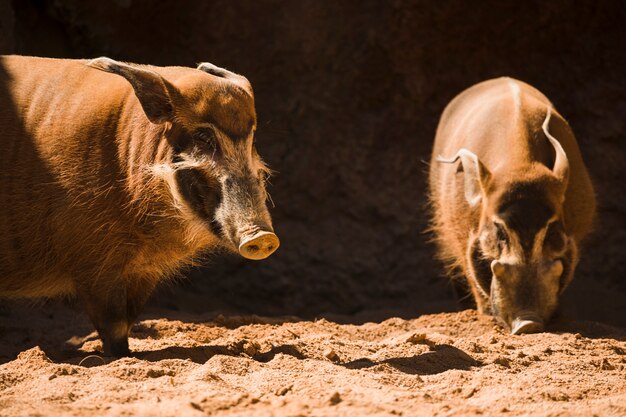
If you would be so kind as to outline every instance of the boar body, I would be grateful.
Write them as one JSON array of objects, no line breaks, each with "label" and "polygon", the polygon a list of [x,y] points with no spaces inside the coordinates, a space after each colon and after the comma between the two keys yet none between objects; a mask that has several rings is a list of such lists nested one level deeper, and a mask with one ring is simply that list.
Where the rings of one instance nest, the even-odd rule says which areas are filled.
[{"label": "boar body", "polygon": [[0,58],[0,184],[0,297],[19,298],[78,296],[102,337],[105,354],[128,355],[128,330],[156,285],[206,253],[221,249],[237,251],[246,258],[261,259],[271,254],[278,246],[265,203],[265,178],[268,171],[254,148],[253,140],[256,118],[251,87],[245,78],[206,63],[197,68],[139,66],[101,58],[90,61],[8,56]]},{"label": "boar body", "polygon": [[558,304],[558,297],[571,281],[579,257],[578,245],[590,230],[595,212],[594,191],[575,138],[568,124],[542,93],[525,83],[508,78],[499,78],[478,84],[459,94],[446,108],[439,123],[434,145],[430,169],[430,194],[434,217],[433,227],[439,246],[442,259],[453,269],[457,269],[466,278],[479,310],[496,315],[516,333],[539,331],[554,312]]}]

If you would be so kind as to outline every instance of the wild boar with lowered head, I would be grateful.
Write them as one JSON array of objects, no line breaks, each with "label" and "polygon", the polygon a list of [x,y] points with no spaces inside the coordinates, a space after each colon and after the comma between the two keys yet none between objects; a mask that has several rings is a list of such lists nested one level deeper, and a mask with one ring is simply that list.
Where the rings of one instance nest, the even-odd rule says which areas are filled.
[{"label": "wild boar with lowered head", "polygon": [[595,200],[593,188],[574,136],[568,124],[542,93],[525,83],[509,78],[500,78],[480,83],[459,94],[445,109],[437,130],[430,167],[430,190],[434,216],[433,227],[442,257],[453,269],[457,267],[466,278],[479,310],[497,316],[516,334],[543,331],[544,323],[555,313],[560,295],[570,282],[579,258],[578,251],[579,243],[590,230],[595,213]]},{"label": "wild boar with lowered head", "polygon": [[269,171],[257,153],[254,141],[256,118],[252,88],[246,78],[205,62],[196,68],[144,66],[119,62],[103,57],[89,61],[7,56],[0,58],[0,212],[0,297],[21,298],[69,296],[79,298],[98,332],[106,355],[129,355],[128,331],[154,287],[205,253],[225,247],[249,259],[265,259],[279,247],[266,204],[265,182]]}]

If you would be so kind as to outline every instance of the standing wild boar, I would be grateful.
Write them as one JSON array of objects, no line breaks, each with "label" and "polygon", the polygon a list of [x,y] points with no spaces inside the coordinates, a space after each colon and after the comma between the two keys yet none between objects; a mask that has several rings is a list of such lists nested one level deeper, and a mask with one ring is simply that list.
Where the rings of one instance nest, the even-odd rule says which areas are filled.
[{"label": "standing wild boar", "polygon": [[224,246],[249,259],[265,259],[277,249],[279,241],[273,230],[266,204],[265,180],[269,172],[257,153],[254,142],[256,122],[253,93],[248,79],[205,62],[196,68],[142,66],[101,58],[90,61],[7,56],[0,59],[0,297],[15,298],[74,296],[80,300],[101,337],[105,355],[128,356],[128,331],[156,284],[204,253]]},{"label": "standing wild boar", "polygon": [[544,95],[525,83],[509,78],[500,78],[480,83],[459,94],[446,108],[439,123],[434,145],[430,169],[430,192],[434,213],[433,226],[439,245],[442,258],[465,275],[480,312],[494,314],[510,327],[513,334],[542,331],[544,322],[551,317],[557,306],[559,296],[571,281],[578,259],[578,244],[590,230],[595,212],[594,191],[575,138],[569,126]]}]

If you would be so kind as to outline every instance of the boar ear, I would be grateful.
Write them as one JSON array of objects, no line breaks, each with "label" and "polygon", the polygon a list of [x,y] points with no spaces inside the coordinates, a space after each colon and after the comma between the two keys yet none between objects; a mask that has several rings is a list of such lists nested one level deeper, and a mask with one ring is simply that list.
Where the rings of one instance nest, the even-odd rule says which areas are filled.
[{"label": "boar ear", "polygon": [[152,123],[159,124],[173,119],[173,108],[168,88],[168,84],[166,80],[158,74],[150,70],[116,61],[106,57],[101,57],[89,61],[87,65],[94,68],[119,75],[125,78],[131,85],[147,117]]},{"label": "boar ear", "polygon": [[552,111],[552,107],[548,107],[547,113],[542,128],[545,135],[554,149],[555,153],[555,159],[554,166],[552,169],[554,175],[560,183],[563,195],[565,194],[569,179],[569,162],[566,154],[561,144],[549,131]]},{"label": "boar ear", "polygon": [[232,82],[245,90],[248,94],[252,96],[252,88],[250,83],[246,77],[240,75],[223,68],[217,66],[207,62],[197,64],[197,69],[199,70],[218,77],[226,79]]},{"label": "boar ear", "polygon": [[470,206],[474,207],[482,200],[486,184],[490,176],[489,172],[474,153],[466,149],[460,149],[454,157],[450,159],[446,159],[440,156],[437,157],[436,161],[442,163],[453,163],[460,159],[464,174],[464,191],[465,197]]},{"label": "boar ear", "polygon": [[231,79],[236,79],[240,78],[240,76],[228,70],[207,62],[199,63],[197,67],[198,70],[217,76],[222,78]]}]

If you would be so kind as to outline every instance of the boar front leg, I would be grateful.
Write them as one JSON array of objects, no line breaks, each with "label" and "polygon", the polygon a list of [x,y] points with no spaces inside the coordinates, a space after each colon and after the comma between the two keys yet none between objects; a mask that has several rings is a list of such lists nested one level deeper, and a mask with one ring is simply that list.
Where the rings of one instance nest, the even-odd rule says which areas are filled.
[{"label": "boar front leg", "polygon": [[103,347],[104,355],[117,357],[130,356],[128,340],[128,335],[130,327],[127,316],[127,291],[126,286],[116,283],[117,285],[103,287],[99,286],[82,287],[77,291],[87,313],[99,334],[102,341]]},{"label": "boar front leg", "polygon": [[127,321],[130,327],[136,321],[144,306],[156,286],[156,281],[148,279],[129,280],[128,281],[134,284],[127,287]]}]

